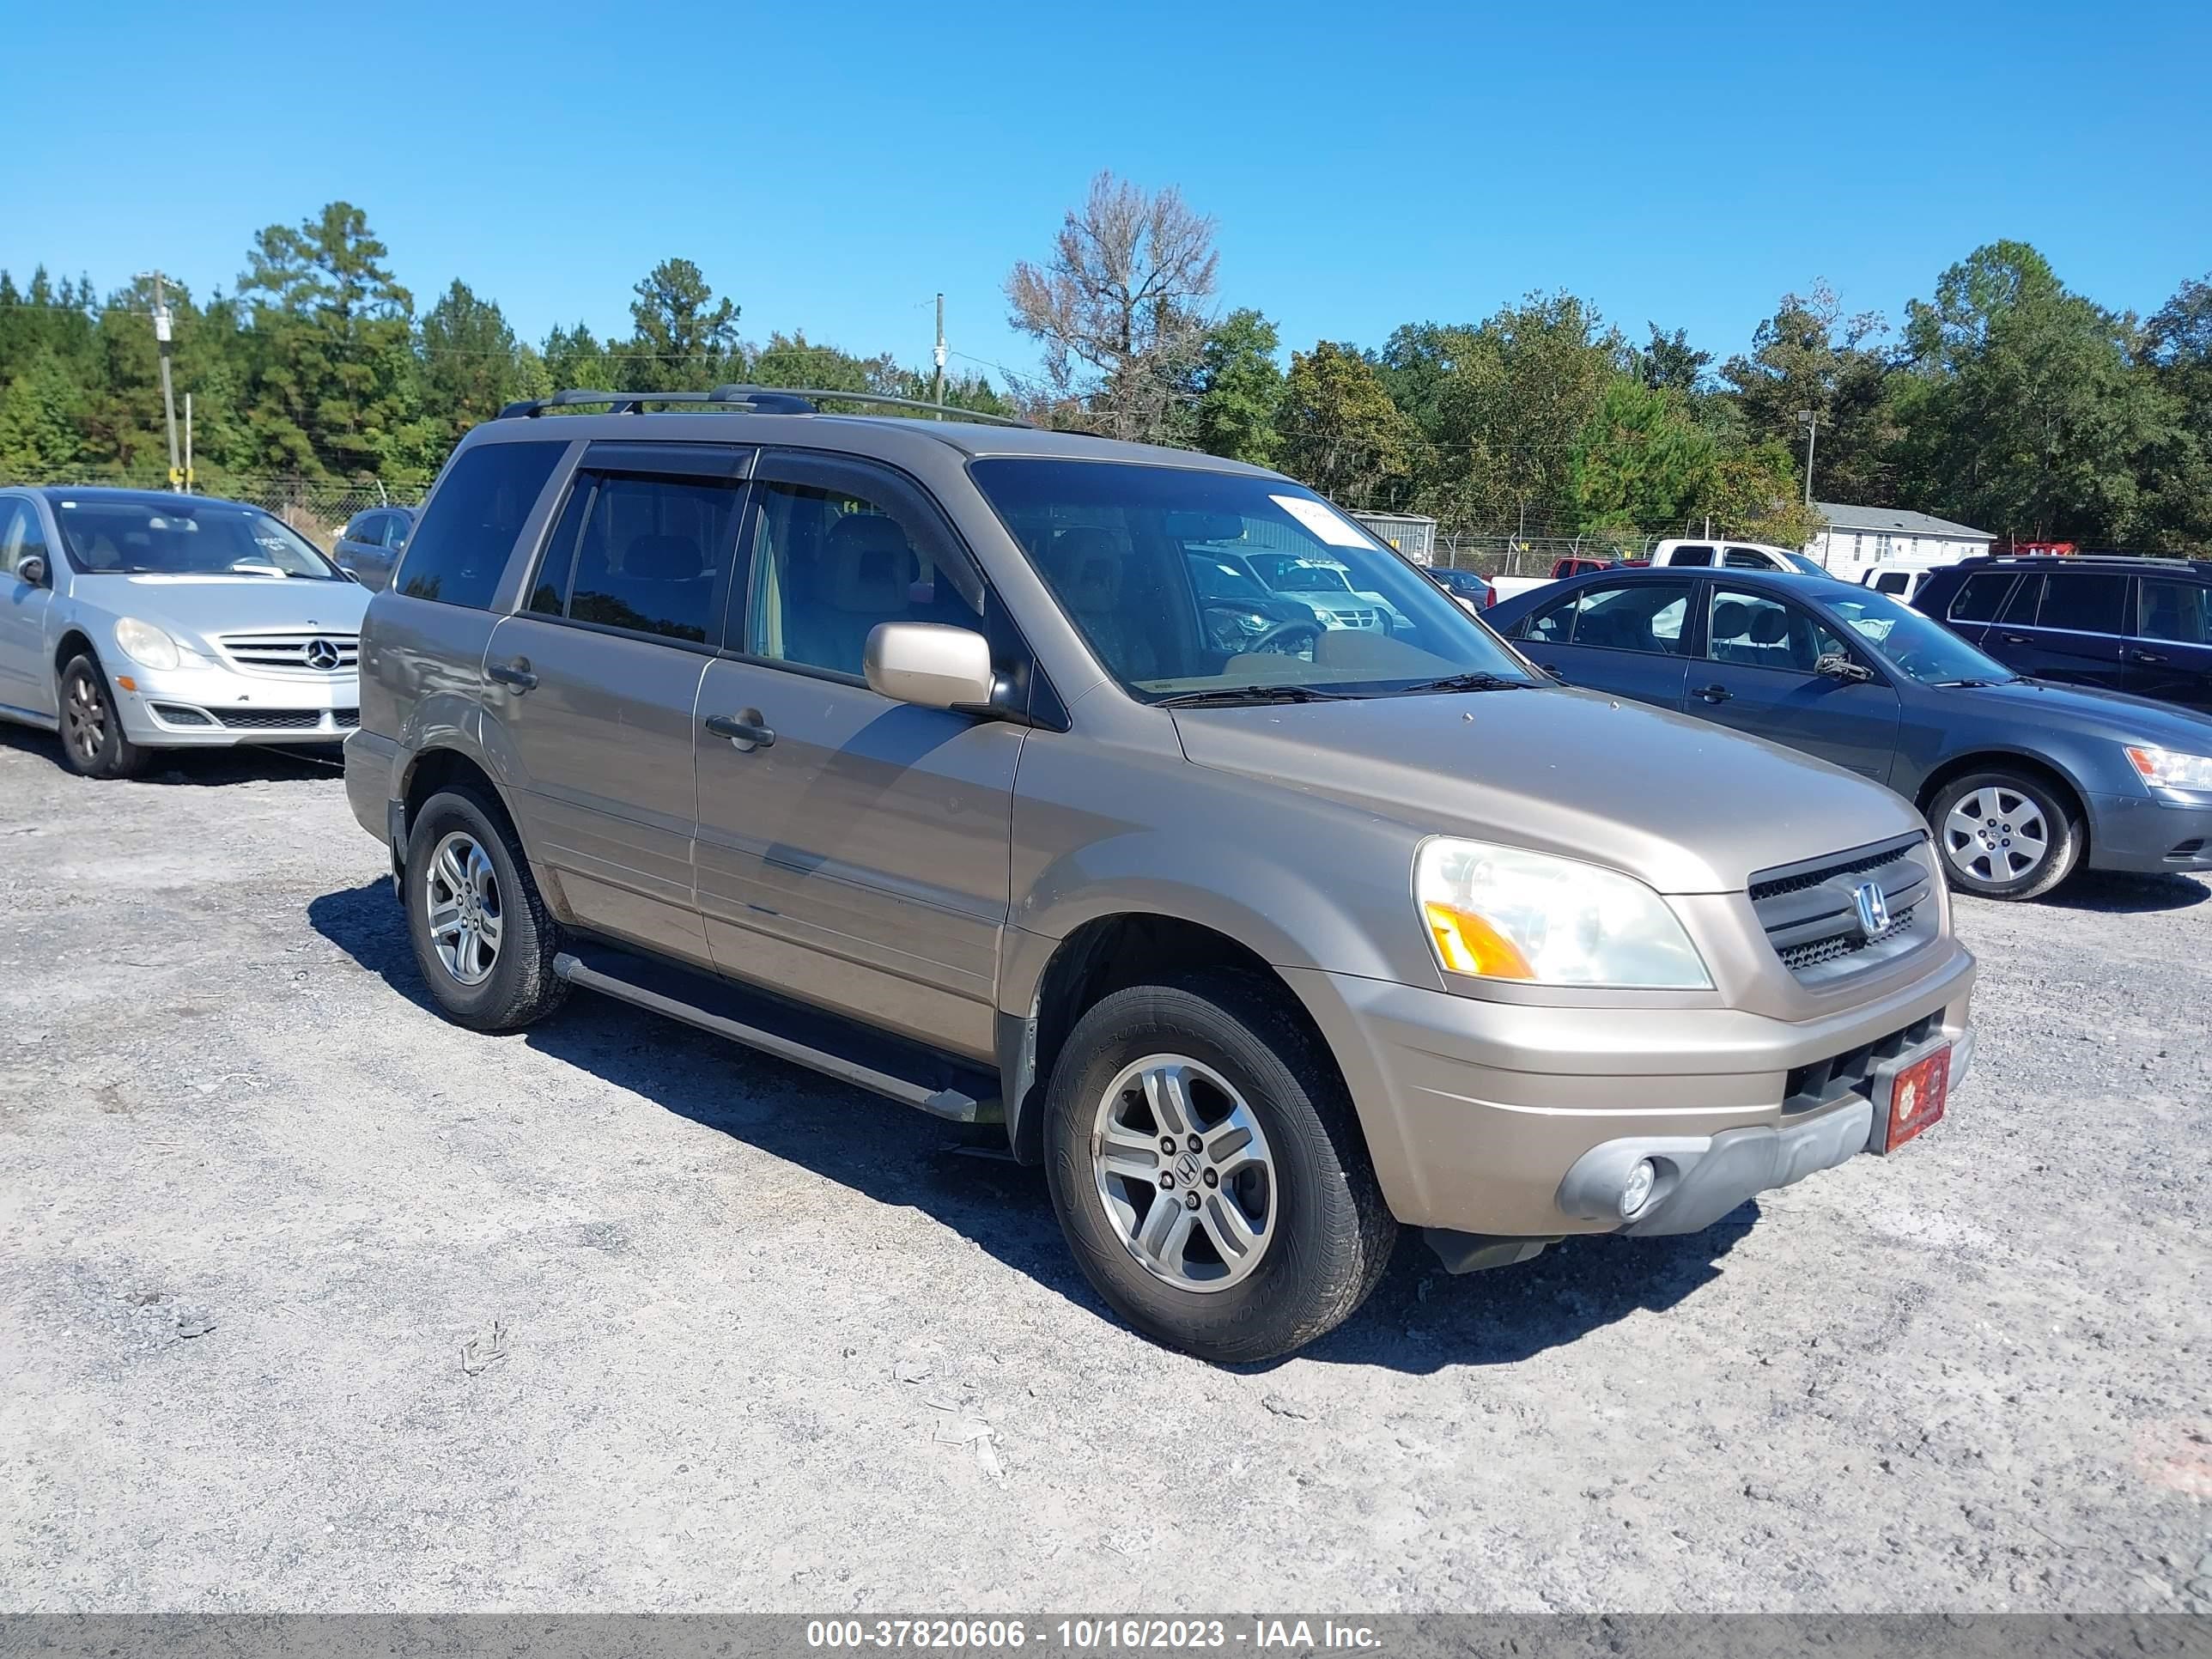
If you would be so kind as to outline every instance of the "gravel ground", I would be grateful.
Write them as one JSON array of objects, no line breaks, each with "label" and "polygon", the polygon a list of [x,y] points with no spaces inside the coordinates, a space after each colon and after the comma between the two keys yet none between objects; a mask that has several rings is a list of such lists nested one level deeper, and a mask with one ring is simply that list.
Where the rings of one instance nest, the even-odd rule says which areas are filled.
[{"label": "gravel ground", "polygon": [[63,774],[46,738],[15,732],[0,744],[0,1599],[11,1610],[1399,1609],[2212,1610],[2211,896],[2194,880],[2087,880],[2041,906],[1961,905],[1960,927],[1983,959],[1981,1059],[1945,1123],[1899,1159],[1859,1158],[1687,1239],[1567,1244],[1522,1269],[1453,1279],[1410,1240],[1365,1312],[1299,1358],[1236,1374],[1159,1351],[1116,1325],[1070,1267],[1039,1176],[936,1121],[583,995],[539,1030],[494,1040],[449,1028],[424,1006],[376,848],[351,822],[335,771],[280,756],[204,759],[144,784],[91,785]]}]

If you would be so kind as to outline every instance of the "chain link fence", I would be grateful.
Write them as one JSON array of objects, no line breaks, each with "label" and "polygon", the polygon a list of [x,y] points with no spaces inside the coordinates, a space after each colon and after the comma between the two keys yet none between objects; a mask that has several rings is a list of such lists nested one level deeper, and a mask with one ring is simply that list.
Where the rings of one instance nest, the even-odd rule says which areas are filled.
[{"label": "chain link fence", "polygon": [[[201,477],[194,493],[258,506],[327,550],[346,523],[358,513],[375,507],[418,507],[427,493],[428,483],[386,482],[380,480],[333,480],[273,475],[223,475]],[[0,474],[0,484],[55,484],[166,490],[167,476],[162,469],[74,469],[65,476],[49,477]]]},{"label": "chain link fence", "polygon": [[1626,561],[1648,558],[1652,549],[1663,537],[1658,533],[1559,536],[1528,536],[1509,531],[1463,529],[1439,532],[1435,539],[1435,566],[1477,572],[1488,579],[1501,576],[1548,576],[1559,559],[1571,557]]}]

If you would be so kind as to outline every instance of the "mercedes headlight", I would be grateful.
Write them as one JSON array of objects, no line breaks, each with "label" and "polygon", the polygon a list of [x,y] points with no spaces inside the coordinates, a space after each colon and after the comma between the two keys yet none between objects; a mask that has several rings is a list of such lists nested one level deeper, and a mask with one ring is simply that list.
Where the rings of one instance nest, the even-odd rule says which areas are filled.
[{"label": "mercedes headlight", "polygon": [[1452,973],[1539,984],[1620,988],[1710,988],[1712,981],[1673,909],[1653,890],[1628,876],[1588,863],[1498,845],[1440,836],[1424,842],[1416,856],[1415,893],[1426,933],[1440,966]]},{"label": "mercedes headlight", "polygon": [[2212,757],[2170,750],[2158,747],[2129,745],[2124,751],[2146,783],[2159,787],[2192,791],[2212,791]]},{"label": "mercedes headlight", "polygon": [[176,669],[181,659],[180,647],[168,633],[152,624],[128,617],[118,619],[114,629],[117,641],[125,653],[143,666],[157,670]]}]

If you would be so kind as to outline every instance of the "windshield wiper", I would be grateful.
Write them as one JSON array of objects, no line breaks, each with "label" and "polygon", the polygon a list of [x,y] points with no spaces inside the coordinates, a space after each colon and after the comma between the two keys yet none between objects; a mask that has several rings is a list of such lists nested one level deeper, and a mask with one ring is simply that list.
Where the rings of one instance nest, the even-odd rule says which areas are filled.
[{"label": "windshield wiper", "polygon": [[1409,695],[1433,692],[1484,691],[1528,689],[1535,683],[1528,680],[1504,677],[1485,671],[1473,671],[1401,688],[1393,695]]},{"label": "windshield wiper", "polygon": [[1183,692],[1157,699],[1155,706],[1167,708],[1218,707],[1345,699],[1346,694],[1326,691],[1302,684],[1263,685],[1255,684],[1231,688],[1226,687]]}]

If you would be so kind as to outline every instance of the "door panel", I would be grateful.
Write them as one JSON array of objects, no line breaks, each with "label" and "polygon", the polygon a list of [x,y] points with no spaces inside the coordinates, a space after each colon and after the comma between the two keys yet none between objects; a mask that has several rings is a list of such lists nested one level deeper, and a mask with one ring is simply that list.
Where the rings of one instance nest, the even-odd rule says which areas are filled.
[{"label": "door panel", "polygon": [[1596,584],[1533,615],[1524,627],[1519,643],[1540,663],[1557,666],[1572,685],[1606,691],[1673,710],[1680,708],[1692,640],[1692,580]]},{"label": "door panel", "polygon": [[[699,902],[716,966],[726,974],[845,1011],[955,1052],[984,1058],[993,1053],[997,953],[1009,906],[1012,785],[1023,735],[1018,726],[892,702],[865,687],[760,664],[720,660],[708,666],[700,694],[697,737]],[[774,733],[771,744],[745,750],[703,726],[707,718],[754,715]]]},{"label": "door panel", "polygon": [[2017,593],[1987,633],[1985,646],[2008,665],[2025,675],[2118,691],[2124,688],[2130,577],[2109,572],[2052,571],[2042,577],[2042,591],[2033,628],[2024,625],[2022,595]]},{"label": "door panel", "polygon": [[526,690],[489,677],[484,686],[486,748],[506,762],[532,864],[549,871],[576,921],[587,927],[696,963],[711,961],[696,907],[690,848],[696,818],[692,732],[706,654],[679,646],[604,633],[521,614],[501,619],[485,652],[486,672],[535,676]]},{"label": "door panel", "polygon": [[[0,704],[49,716],[58,712],[46,648],[46,620],[58,574],[35,508],[21,499],[0,503]],[[33,556],[45,560],[49,571],[45,584],[33,586],[15,574],[21,558]]]},{"label": "door panel", "polygon": [[[934,503],[906,479],[854,461],[763,452],[743,539],[744,602],[732,604],[728,643],[748,659],[714,662],[702,688],[697,743],[699,902],[717,966],[725,973],[837,1008],[951,1051],[980,1058],[994,1053],[997,958],[1009,906],[1012,787],[1022,728],[895,702],[869,690],[861,676],[866,639],[878,623],[907,620],[974,628],[991,636],[1001,671],[1016,668],[1018,642],[998,631],[1004,620]],[[733,740],[705,726],[709,719],[768,727],[772,741]]]},{"label": "door panel", "polygon": [[1859,653],[1808,611],[1756,590],[1730,588],[1725,582],[1713,585],[1705,660],[1692,665],[1684,709],[1724,726],[1801,750],[1887,783],[1893,763],[1901,711],[1897,692],[1881,679],[1856,684],[1812,672],[1822,656],[1839,653],[1860,662]]},{"label": "door panel", "polygon": [[2188,579],[2145,576],[2139,580],[2140,616],[2137,635],[2126,647],[2125,690],[2132,693],[2212,714],[2212,586]]}]

